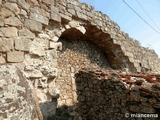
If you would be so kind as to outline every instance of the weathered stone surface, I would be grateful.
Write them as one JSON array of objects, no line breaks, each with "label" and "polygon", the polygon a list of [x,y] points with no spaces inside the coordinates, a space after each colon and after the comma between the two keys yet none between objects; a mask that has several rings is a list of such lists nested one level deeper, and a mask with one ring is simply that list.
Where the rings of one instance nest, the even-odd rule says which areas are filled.
[{"label": "weathered stone surface", "polygon": [[62,50],[62,43],[60,42],[54,43],[56,42],[50,42],[50,46],[49,47],[54,49],[57,50]]},{"label": "weathered stone surface", "polygon": [[10,37],[14,38],[12,37],[17,37],[17,28],[13,27],[1,27],[0,30],[0,36]]},{"label": "weathered stone surface", "polygon": [[41,33],[40,35],[39,33],[39,37],[45,39],[51,39],[49,35]]},{"label": "weathered stone surface", "polygon": [[41,32],[42,30],[42,24],[33,20],[27,19],[26,18],[24,25],[30,30],[36,32]]},{"label": "weathered stone surface", "polygon": [[11,50],[12,49],[13,49],[14,42],[13,39],[0,38],[0,52],[7,52]]},{"label": "weathered stone surface", "polygon": [[38,7],[33,7],[35,8],[31,8],[31,11],[34,13],[36,13],[48,18],[50,18],[50,14],[46,11],[45,10]]},{"label": "weathered stone surface", "polygon": [[[151,50],[141,47],[138,42],[130,38],[127,34],[122,32],[117,24],[109,19],[109,17],[97,11],[97,12],[89,5],[80,3],[76,0],[3,0],[1,5],[0,12],[0,63],[5,64],[14,64],[22,69],[26,76],[32,83],[36,89],[39,101],[41,104],[41,110],[45,120],[49,116],[55,114],[56,106],[69,105],[65,110],[70,117],[69,119],[116,119],[124,119],[124,113],[140,112],[147,113],[155,113],[159,107],[160,94],[159,89],[159,77],[154,75],[150,77],[148,75],[134,74],[131,78],[130,72],[148,72],[152,71],[155,73],[160,71],[160,66],[158,56]],[[94,72],[90,71],[88,74],[84,74],[75,80],[75,75],[80,69],[85,67],[94,69],[112,69],[112,68],[121,70],[125,69],[127,70],[120,75],[120,70],[109,76],[108,75],[111,71],[106,74],[100,71]],[[56,96],[55,91],[50,88],[58,89],[60,92],[59,98],[54,96]],[[77,103],[78,99],[78,106],[70,106]],[[63,42],[63,50],[61,44],[58,42]],[[22,63],[11,63],[9,62],[24,62]],[[59,114],[60,115],[64,115],[63,111]],[[113,118],[113,112],[116,117],[117,118]],[[80,77],[85,78],[80,80]],[[4,94],[0,94],[1,97]]]},{"label": "weathered stone surface", "polygon": [[51,20],[53,20],[57,22],[61,22],[61,18],[59,12],[58,14],[53,12],[51,14]]},{"label": "weathered stone surface", "polygon": [[3,63],[5,63],[7,61],[3,58],[5,57],[0,56],[0,64]]},{"label": "weathered stone surface", "polygon": [[33,13],[30,14],[30,19],[32,19],[43,24],[48,25],[49,19],[39,14]]},{"label": "weathered stone surface", "polygon": [[60,13],[60,15],[63,21],[68,22],[72,20],[72,17],[64,14]]},{"label": "weathered stone surface", "polygon": [[54,5],[55,2],[52,0],[42,0],[42,2],[48,5]]},{"label": "weathered stone surface", "polygon": [[18,50],[25,51],[29,51],[31,40],[27,39],[20,38],[16,38],[15,41],[15,49]]},{"label": "weathered stone surface", "polygon": [[[142,74],[130,74],[122,75],[121,72],[114,73],[115,75],[123,77],[122,78],[118,77],[119,82],[114,82],[109,78],[110,74],[113,74],[113,71],[109,71],[103,72],[99,70],[92,71],[84,69],[79,72],[79,73],[75,75],[75,80],[77,89],[77,93],[78,97],[77,96],[78,104],[78,108],[79,114],[83,119],[87,118],[92,119],[96,117],[98,117],[95,119],[101,119],[104,117],[103,116],[107,116],[107,119],[117,118],[122,119],[124,119],[124,115],[126,112],[130,114],[134,113],[145,114],[157,114],[158,116],[159,112],[155,110],[159,108],[159,102],[156,102],[157,95],[158,93],[154,90],[149,92],[146,88],[137,90],[132,88],[135,87],[140,87],[138,88],[144,87],[139,84],[139,86],[135,85],[132,81],[131,75],[132,76],[137,76],[139,79],[144,77],[144,75]],[[140,92],[144,91],[148,92],[147,96],[143,96]],[[127,78],[128,78],[128,82],[122,82],[123,78]],[[112,112],[118,116],[114,117],[113,118]],[[102,116],[95,116],[98,114],[102,114],[104,115]],[[126,88],[129,92],[126,93],[124,88]],[[127,84],[130,88],[125,87]],[[151,85],[152,87],[152,83],[147,83]],[[131,84],[128,83],[131,82]]]},{"label": "weathered stone surface", "polygon": [[59,14],[59,8],[58,8],[54,6],[50,6],[52,12],[56,13],[54,14]]},{"label": "weathered stone surface", "polygon": [[51,39],[51,40],[55,42],[57,42],[59,39],[59,37],[55,36]]},{"label": "weathered stone surface", "polygon": [[0,94],[1,92],[0,99],[0,104],[1,102],[0,111],[1,115],[0,115],[2,120],[20,120],[24,119],[31,120],[43,120],[42,114],[41,114],[38,101],[37,100],[34,88],[33,88],[32,84],[30,84],[28,80],[24,77],[22,72],[16,67],[12,65],[12,66],[7,65],[4,65],[0,66],[0,90],[1,88]]},{"label": "weathered stone surface", "polygon": [[20,10],[18,7],[19,6],[15,3],[12,3],[8,2],[3,5],[5,6],[14,13],[17,14],[19,14]]},{"label": "weathered stone surface", "polygon": [[12,16],[13,14],[11,11],[6,8],[1,8],[0,10],[0,14],[1,18],[7,18]]},{"label": "weathered stone surface", "polygon": [[30,6],[25,0],[18,0],[18,4],[23,8],[26,10],[29,10]]},{"label": "weathered stone surface", "polygon": [[78,12],[77,11],[77,16],[82,19],[87,20],[87,16],[85,14]]},{"label": "weathered stone surface", "polygon": [[154,106],[152,107],[156,108],[160,108],[160,102],[158,102],[152,105]]},{"label": "weathered stone surface", "polygon": [[71,99],[67,99],[66,102],[67,107],[68,106],[72,106],[73,104],[73,100]]},{"label": "weathered stone surface", "polygon": [[43,39],[35,39],[31,42],[30,47],[30,53],[33,54],[40,56],[44,56],[45,54],[45,50],[48,46],[48,42]]},{"label": "weathered stone surface", "polygon": [[13,52],[7,52],[7,61],[9,62],[13,62],[18,63],[19,62],[23,62],[24,58],[24,52],[21,52],[15,51]]},{"label": "weathered stone surface", "polygon": [[0,26],[4,26],[4,22],[2,18],[0,18]]},{"label": "weathered stone surface", "polygon": [[51,6],[51,20],[53,20],[57,22],[61,22],[61,18],[59,13],[59,9],[54,6]]},{"label": "weathered stone surface", "polygon": [[22,28],[24,29],[19,30],[18,34],[20,38],[21,37],[24,38],[22,37],[27,38],[33,38],[31,39],[35,38],[35,34],[31,32],[31,31],[26,28]]},{"label": "weathered stone surface", "polygon": [[20,20],[16,17],[8,17],[10,18],[6,18],[4,21],[5,25],[18,26],[22,26],[22,24]]},{"label": "weathered stone surface", "polygon": [[43,75],[40,71],[36,70],[33,70],[33,71],[26,73],[28,74],[27,77],[32,78],[39,78],[43,77]]}]

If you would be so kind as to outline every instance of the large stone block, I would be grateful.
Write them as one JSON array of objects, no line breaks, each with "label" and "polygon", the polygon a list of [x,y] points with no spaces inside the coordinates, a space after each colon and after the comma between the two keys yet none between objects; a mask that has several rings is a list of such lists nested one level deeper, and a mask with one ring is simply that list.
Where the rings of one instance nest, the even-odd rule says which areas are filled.
[{"label": "large stone block", "polygon": [[51,8],[51,12],[55,12],[53,13],[58,14],[59,13],[59,9],[57,7],[53,6],[49,7]]},{"label": "large stone block", "polygon": [[27,39],[22,39],[19,38],[15,39],[15,48],[16,50],[29,51],[29,46],[31,42],[31,40]]},{"label": "large stone block", "polygon": [[43,77],[43,73],[42,75],[41,71],[36,70],[32,70],[34,71],[27,72],[27,77],[32,78],[39,78]]},{"label": "large stone block", "polygon": [[51,20],[53,20],[57,22],[61,22],[61,18],[59,13],[59,9],[54,6],[51,6]]},{"label": "large stone block", "polygon": [[51,20],[53,20],[57,22],[61,22],[61,18],[59,13],[57,14],[53,12],[51,14]]},{"label": "large stone block", "polygon": [[49,5],[54,5],[55,4],[54,0],[42,0],[43,3]]},{"label": "large stone block", "polygon": [[4,26],[4,22],[2,18],[0,18],[0,26]]},{"label": "large stone block", "polygon": [[18,63],[19,62],[23,62],[24,58],[24,52],[15,51],[13,52],[7,52],[7,61],[9,62],[13,62]]},{"label": "large stone block", "polygon": [[18,0],[18,4],[23,8],[26,10],[29,10],[30,6],[25,0]]},{"label": "large stone block", "polygon": [[13,49],[14,42],[13,39],[7,39],[3,38],[2,40],[0,37],[0,52],[7,52],[11,50],[12,49]]},{"label": "large stone block", "polygon": [[0,36],[9,37],[17,37],[17,28],[13,27],[1,27],[0,30]]},{"label": "large stone block", "polygon": [[31,32],[31,31],[26,28],[22,28],[24,29],[19,30],[18,34],[20,37],[29,38],[35,38],[35,34]]},{"label": "large stone block", "polygon": [[30,14],[30,19],[32,19],[43,24],[48,25],[49,19],[39,14],[33,13]]},{"label": "large stone block", "polygon": [[36,21],[28,19],[26,19],[24,23],[25,26],[32,31],[37,32],[41,32],[42,30],[42,24]]},{"label": "large stone block", "polygon": [[3,19],[4,18],[10,17],[14,15],[11,11],[6,8],[1,8],[0,11],[0,15]]},{"label": "large stone block", "polygon": [[8,2],[3,5],[8,8],[10,10],[16,14],[20,13],[20,9],[18,7],[16,3],[12,3]]},{"label": "large stone block", "polygon": [[5,25],[18,26],[22,26],[22,24],[20,20],[16,17],[8,17],[10,18],[6,18],[4,21]]},{"label": "large stone block", "polygon": [[84,14],[80,12],[76,12],[79,19],[80,18],[86,20],[87,20],[87,16]]},{"label": "large stone block", "polygon": [[50,18],[50,14],[46,11],[45,10],[38,7],[33,7],[32,9],[31,7],[31,12],[39,14],[45,17]]},{"label": "large stone block", "polygon": [[0,94],[0,118],[2,120],[43,120],[43,118],[40,109],[38,100],[35,89],[34,88],[31,82],[24,77],[22,72],[16,67],[13,65],[1,65],[0,68]]},{"label": "large stone block", "polygon": [[63,21],[68,22],[70,22],[72,19],[72,17],[64,14],[60,13],[60,15]]}]

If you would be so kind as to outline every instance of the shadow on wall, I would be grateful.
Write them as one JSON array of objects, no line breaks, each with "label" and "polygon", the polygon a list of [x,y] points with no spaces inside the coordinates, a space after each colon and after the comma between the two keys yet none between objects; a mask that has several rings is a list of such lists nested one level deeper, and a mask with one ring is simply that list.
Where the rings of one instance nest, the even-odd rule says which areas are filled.
[{"label": "shadow on wall", "polygon": [[56,113],[53,115],[48,117],[47,120],[82,120],[78,117],[80,116],[77,116],[78,110],[77,105],[72,106],[68,106],[64,105],[60,107],[59,106],[56,110]]},{"label": "shadow on wall", "polygon": [[[122,83],[119,79],[119,75],[112,73],[108,77],[103,76],[104,72],[103,73],[99,71],[95,72],[91,71],[90,72],[86,71],[80,71],[80,72],[76,74],[76,83],[77,91],[78,99],[77,97],[78,103],[77,105],[78,109],[78,113],[82,118],[82,120],[108,120],[112,119],[117,120],[129,120],[127,119],[139,120],[139,118],[137,117],[131,118],[130,114],[153,114],[156,116],[150,118],[140,117],[144,120],[159,120],[160,116],[160,108],[159,103],[160,97],[157,96],[158,94],[159,89],[153,89],[151,88],[155,94],[156,95],[152,95],[152,93],[145,91],[141,90],[138,84],[133,85],[133,83],[126,84]],[[125,117],[125,113],[129,113],[129,117]],[[146,86],[150,83],[144,83],[144,86]],[[131,88],[128,88],[124,85],[131,86]]]}]

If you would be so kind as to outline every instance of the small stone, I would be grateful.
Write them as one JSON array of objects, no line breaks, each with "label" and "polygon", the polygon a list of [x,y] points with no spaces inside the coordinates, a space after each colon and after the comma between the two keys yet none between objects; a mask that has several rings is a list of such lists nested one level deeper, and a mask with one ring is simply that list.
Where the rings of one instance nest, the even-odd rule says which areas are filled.
[{"label": "small stone", "polygon": [[135,78],[136,80],[135,84],[140,85],[144,82],[146,81],[146,80],[142,78],[136,78],[138,77]]},{"label": "small stone", "polygon": [[55,43],[57,42],[50,42],[49,47],[54,49],[57,50],[62,50],[62,43],[61,42]]},{"label": "small stone", "polygon": [[0,63],[6,63],[6,62],[4,58],[5,57],[0,56]]},{"label": "small stone", "polygon": [[36,70],[33,71],[28,73],[29,78],[39,78],[43,77],[43,75],[40,71]]},{"label": "small stone", "polygon": [[51,40],[55,42],[56,42],[60,39],[56,36],[54,36]]},{"label": "small stone", "polygon": [[145,113],[155,113],[155,109],[153,107],[149,106],[141,106],[140,112]]},{"label": "small stone", "polygon": [[154,108],[160,108],[160,102],[158,102],[152,105]]},{"label": "small stone", "polygon": [[157,102],[158,101],[154,98],[151,98],[147,101],[150,101],[148,102],[152,104]]},{"label": "small stone", "polygon": [[40,35],[39,33],[39,37],[45,39],[50,39],[50,36],[46,34],[41,33]]},{"label": "small stone", "polygon": [[72,106],[73,104],[73,100],[71,99],[67,99],[66,102],[67,107],[68,106]]}]

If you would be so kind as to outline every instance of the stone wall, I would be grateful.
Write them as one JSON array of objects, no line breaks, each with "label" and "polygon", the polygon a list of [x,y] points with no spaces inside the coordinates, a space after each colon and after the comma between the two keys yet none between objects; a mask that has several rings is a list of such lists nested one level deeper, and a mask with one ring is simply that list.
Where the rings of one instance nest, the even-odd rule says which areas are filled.
[{"label": "stone wall", "polygon": [[111,69],[110,65],[109,65],[107,57],[106,57],[104,52],[99,49],[96,45],[91,42],[87,41],[70,41],[60,39],[61,43],[62,41],[63,47],[62,51],[59,51],[58,56],[59,56],[58,61],[58,67],[59,73],[57,79],[55,80],[56,84],[56,86],[60,91],[60,97],[58,100],[59,106],[61,106],[65,104],[69,106],[73,105],[77,103],[76,87],[75,80],[75,74],[80,70],[83,68],[98,69],[102,68],[105,69]]},{"label": "stone wall", "polygon": [[36,92],[33,86],[30,82],[30,81],[26,79],[26,78],[23,74],[18,67],[19,66],[15,67],[14,65],[1,65],[0,68],[0,104],[0,120],[43,120],[39,105],[39,102],[36,96]]},{"label": "stone wall", "polygon": [[[11,64],[15,66],[21,65],[20,69],[26,77],[26,78],[30,80],[36,89],[37,96],[40,104],[44,119],[46,119],[50,115],[55,114],[56,107],[65,104],[67,105],[72,104],[76,97],[75,88],[76,90],[75,81],[73,78],[74,75],[80,68],[88,66],[93,69],[97,68],[112,69],[128,69],[132,72],[147,72],[160,73],[160,60],[154,51],[141,47],[136,41],[131,39],[127,34],[122,32],[117,24],[110,20],[108,16],[97,11],[95,11],[93,7],[84,3],[80,3],[76,0],[4,0],[0,0],[0,65],[4,65]],[[70,46],[66,49],[67,44]],[[76,46],[74,50],[74,44]],[[64,48],[62,47],[64,43]]]},{"label": "stone wall", "polygon": [[[107,120],[105,119],[114,120],[130,120],[128,119],[135,120],[139,120],[139,118],[145,120],[158,120],[160,116],[160,87],[159,80],[158,80],[160,76],[149,75],[139,74],[128,74],[124,72],[116,71],[105,71],[97,70],[91,71],[86,70],[82,70],[77,74],[76,75],[76,81],[78,100],[79,101],[77,105],[78,106],[78,110],[77,110],[80,117],[84,120]],[[131,117],[132,114],[134,114],[137,116],[141,114],[153,114],[156,116],[148,117],[143,116],[139,117]]]},{"label": "stone wall", "polygon": [[[84,3],[80,3],[76,0],[61,0],[56,2],[52,0],[48,2],[44,0],[26,1],[13,0],[13,1],[8,0],[1,2],[0,21],[0,34],[1,38],[0,40],[1,46],[0,53],[1,51],[0,63],[13,62],[23,62],[25,58],[26,53],[37,54],[43,57],[45,50],[54,48],[54,42],[58,41],[59,37],[63,37],[67,39],[77,39],[81,38],[92,41],[98,45],[108,56],[110,62],[115,69],[129,68],[130,71],[135,72],[147,72],[145,71],[159,72],[159,59],[153,50],[150,50],[140,46],[137,41],[133,40],[125,33],[121,31],[119,27],[115,22],[111,21],[107,15],[100,13],[102,12],[95,11],[93,7],[88,5]],[[33,40],[39,38],[43,39],[41,45],[37,45],[37,51],[40,51],[36,53],[35,48],[30,49],[30,47],[35,46],[37,40],[31,46],[30,44]],[[74,33],[69,37],[70,32]],[[12,56],[16,56],[15,58]]]}]

